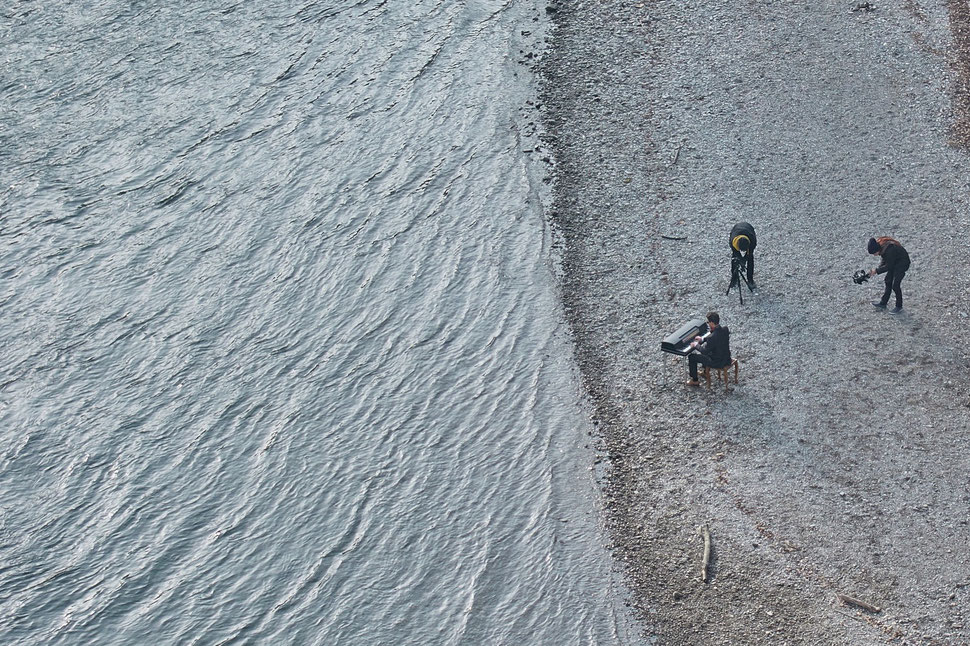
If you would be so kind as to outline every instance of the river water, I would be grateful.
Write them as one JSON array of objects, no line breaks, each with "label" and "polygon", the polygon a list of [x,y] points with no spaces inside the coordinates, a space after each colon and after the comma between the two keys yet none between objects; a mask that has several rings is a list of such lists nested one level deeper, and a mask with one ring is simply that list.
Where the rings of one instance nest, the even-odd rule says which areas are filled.
[{"label": "river water", "polygon": [[174,2],[12,0],[0,8],[3,66],[0,99],[0,352],[0,644],[609,644],[634,642],[603,536],[578,379],[556,291],[556,253],[543,214],[542,161],[530,123],[534,81],[526,64],[549,28],[544,3],[490,1]]}]

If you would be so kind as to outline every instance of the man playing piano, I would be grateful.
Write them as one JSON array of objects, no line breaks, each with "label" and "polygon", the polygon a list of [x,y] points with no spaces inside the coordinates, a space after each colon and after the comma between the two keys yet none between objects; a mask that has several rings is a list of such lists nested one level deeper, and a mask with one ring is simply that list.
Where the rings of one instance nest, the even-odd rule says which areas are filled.
[{"label": "man playing piano", "polygon": [[690,386],[698,386],[698,364],[717,368],[721,368],[731,363],[731,357],[729,340],[730,332],[728,328],[720,326],[718,313],[713,311],[706,314],[707,325],[709,332],[703,335],[699,335],[690,343],[691,351],[688,355],[688,364],[690,380],[686,384]]}]

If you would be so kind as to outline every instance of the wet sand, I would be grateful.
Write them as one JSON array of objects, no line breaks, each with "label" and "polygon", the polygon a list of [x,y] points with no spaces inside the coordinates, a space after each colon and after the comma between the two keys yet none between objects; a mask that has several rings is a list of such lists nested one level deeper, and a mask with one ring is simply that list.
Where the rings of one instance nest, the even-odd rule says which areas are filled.
[{"label": "wet sand", "polygon": [[[970,644],[970,355],[966,332],[970,318],[970,158],[967,147],[970,12],[965,3],[857,2],[780,3],[564,2],[549,5],[557,26],[541,64],[545,143],[554,158],[551,216],[563,246],[562,292],[607,468],[602,477],[612,548],[626,575],[644,630],[663,644]],[[659,341],[683,322],[713,309],[719,311],[741,365],[740,383],[730,391],[687,388],[684,361],[659,352]],[[868,304],[882,293],[882,281],[853,285],[852,271],[877,264],[864,250],[867,238],[891,234],[909,248],[914,264],[903,283],[906,313],[895,317]],[[757,295],[725,294],[729,270],[728,231],[737,220],[751,221],[759,233]],[[702,525],[713,538],[708,582],[701,582]],[[876,613],[844,602],[843,594],[880,609]]]}]

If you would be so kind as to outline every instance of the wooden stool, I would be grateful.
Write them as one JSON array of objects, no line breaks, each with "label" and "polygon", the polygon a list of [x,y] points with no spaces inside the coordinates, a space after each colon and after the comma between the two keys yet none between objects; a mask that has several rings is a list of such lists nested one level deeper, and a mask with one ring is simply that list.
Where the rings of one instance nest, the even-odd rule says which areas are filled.
[{"label": "wooden stool", "polygon": [[[717,375],[719,380],[723,381],[725,386],[725,390],[729,392],[729,371],[732,366],[734,369],[734,383],[738,384],[739,363],[735,357],[728,365],[721,368],[713,368],[713,370]],[[712,368],[708,366],[703,366],[703,373],[708,389],[711,389],[711,372]]]}]

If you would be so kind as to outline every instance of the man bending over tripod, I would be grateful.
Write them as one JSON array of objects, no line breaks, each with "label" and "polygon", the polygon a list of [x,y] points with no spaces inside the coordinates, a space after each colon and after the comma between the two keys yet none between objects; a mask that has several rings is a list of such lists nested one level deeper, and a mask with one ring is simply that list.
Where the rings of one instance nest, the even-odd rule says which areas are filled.
[{"label": "man bending over tripod", "polygon": [[748,222],[740,222],[731,229],[729,236],[729,240],[732,253],[732,260],[731,281],[728,291],[735,286],[740,288],[739,281],[746,270],[746,281],[750,290],[755,290],[754,273],[754,253],[757,243],[754,227]]},{"label": "man bending over tripod", "polygon": [[696,337],[690,347],[696,350],[687,355],[690,380],[686,384],[690,386],[698,386],[698,363],[713,368],[723,368],[731,363],[731,357],[729,340],[730,332],[728,328],[719,326],[719,313],[711,311],[706,316],[709,332],[705,335]]}]

